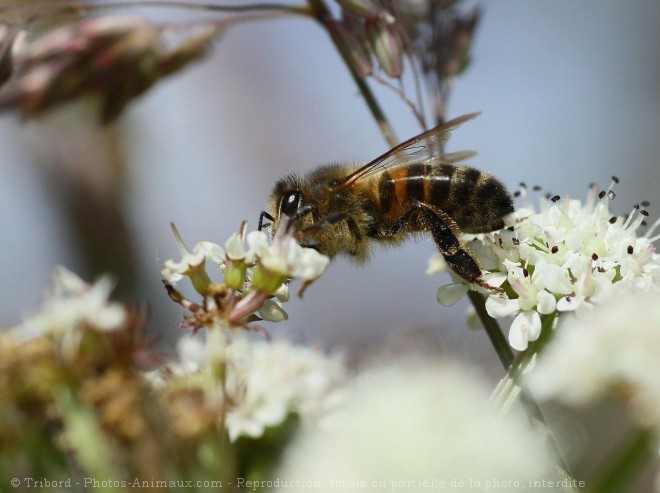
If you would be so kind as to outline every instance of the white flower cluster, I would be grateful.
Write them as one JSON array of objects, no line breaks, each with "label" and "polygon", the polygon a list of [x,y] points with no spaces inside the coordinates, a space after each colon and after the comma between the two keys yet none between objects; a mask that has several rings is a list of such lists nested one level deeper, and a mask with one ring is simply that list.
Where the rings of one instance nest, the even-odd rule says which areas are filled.
[{"label": "white flower cluster", "polygon": [[[224,276],[224,284],[230,289],[240,294],[238,308],[233,314],[233,318],[242,318],[256,310],[263,319],[276,322],[286,319],[287,315],[280,303],[289,300],[288,281],[292,278],[302,279],[306,283],[311,283],[323,273],[329,264],[329,258],[312,249],[301,247],[292,235],[287,233],[285,227],[280,228],[272,240],[263,232],[235,233],[226,241],[224,249],[217,244],[205,241],[197,243],[191,252],[185,245],[173,224],[172,226],[182,257],[179,261],[167,260],[161,274],[172,285],[178,282],[184,277],[189,277],[197,292],[205,296],[212,291],[212,281],[206,270],[206,261],[215,263]],[[248,250],[244,247],[247,240]],[[277,297],[276,301],[270,297]]]},{"label": "white flower cluster", "polygon": [[126,325],[129,315],[126,309],[122,304],[109,301],[109,296],[114,286],[114,282],[107,276],[102,277],[91,285],[84,282],[75,274],[63,267],[59,266],[55,268],[51,285],[44,300],[42,308],[39,313],[29,317],[20,325],[12,329],[12,334],[20,340],[26,340],[51,334],[79,337],[83,330],[88,329],[103,331],[118,330]]},{"label": "white flower cluster", "polygon": [[[343,363],[340,357],[328,357],[319,351],[280,340],[270,343],[239,336],[227,343],[225,357],[225,377],[224,400],[228,404],[225,424],[232,442],[242,436],[254,438],[260,437],[267,428],[281,425],[292,413],[304,418],[319,419],[332,408],[340,394],[340,386],[345,377]],[[184,376],[189,385],[199,385],[208,390],[203,380],[195,381],[196,376],[204,378],[203,370],[208,364],[209,355],[207,346],[197,338],[187,337],[180,340],[178,347],[180,357],[178,363],[170,365],[169,371],[175,375]],[[160,385],[168,380],[157,379]],[[218,389],[208,389],[213,392]]]},{"label": "white flower cluster", "polygon": [[[596,305],[608,302],[619,292],[643,293],[657,290],[660,285],[660,257],[655,251],[652,235],[657,223],[642,237],[636,233],[648,214],[637,205],[627,218],[613,216],[609,209],[609,202],[615,195],[611,189],[599,193],[593,186],[585,205],[577,200],[555,196],[550,199],[540,198],[540,210],[536,213],[530,205],[516,211],[514,227],[495,233],[479,236],[469,245],[487,273],[483,276],[491,284],[504,288],[506,295],[491,294],[486,301],[487,312],[492,318],[515,317],[509,332],[509,343],[514,349],[523,350],[541,334],[541,315],[575,311],[579,317],[588,318]],[[461,282],[439,288],[439,302],[447,304],[455,301],[470,288]],[[430,264],[429,272],[438,270],[435,257]]]},{"label": "white flower cluster", "polygon": [[591,320],[585,321],[575,317],[570,317],[541,356],[537,365],[527,378],[527,382],[536,396],[543,399],[555,398],[571,405],[586,405],[607,394],[623,398],[631,407],[640,425],[660,431],[660,343],[660,294],[656,292],[637,296],[629,294],[605,306],[599,307]]}]

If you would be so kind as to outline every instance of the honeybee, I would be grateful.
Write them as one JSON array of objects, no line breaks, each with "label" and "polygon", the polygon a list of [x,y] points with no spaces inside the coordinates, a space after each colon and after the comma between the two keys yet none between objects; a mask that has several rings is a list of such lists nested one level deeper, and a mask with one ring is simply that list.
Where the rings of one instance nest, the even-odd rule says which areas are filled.
[{"label": "honeybee", "polygon": [[259,222],[259,230],[268,227],[273,235],[284,216],[288,217],[288,227],[294,228],[297,239],[302,246],[312,248],[332,258],[339,254],[345,254],[360,262],[368,259],[372,241],[387,244],[399,244],[415,233],[429,233],[452,270],[465,280],[495,292],[502,291],[485,282],[478,263],[460,239],[461,233],[483,233],[503,228],[507,217],[514,211],[512,199],[504,185],[492,175],[458,163],[474,153],[444,153],[443,149],[450,136],[450,132],[479,113],[472,113],[447,122],[406,141],[365,165],[335,164],[321,166],[304,175],[292,174],[276,182],[270,200],[270,212],[262,211]]}]

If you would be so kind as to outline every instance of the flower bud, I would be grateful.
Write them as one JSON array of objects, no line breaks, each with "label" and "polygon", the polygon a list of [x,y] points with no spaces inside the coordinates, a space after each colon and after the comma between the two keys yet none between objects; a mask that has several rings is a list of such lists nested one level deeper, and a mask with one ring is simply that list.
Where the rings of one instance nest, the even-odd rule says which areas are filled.
[{"label": "flower bud", "polygon": [[258,263],[253,272],[252,281],[252,287],[256,290],[270,294],[274,294],[287,279],[287,275],[277,271],[268,268],[262,263]]},{"label": "flower bud", "polygon": [[397,78],[401,76],[403,71],[403,58],[404,52],[403,41],[395,25],[379,19],[372,21],[368,21],[366,24],[367,35],[371,43],[373,51],[383,71],[390,77]]},{"label": "flower bud", "polygon": [[363,38],[363,33],[355,30],[345,21],[327,21],[326,26],[336,45],[354,69],[359,77],[364,78],[372,74],[373,70],[370,53],[366,42]]},{"label": "flower bud", "polygon": [[245,282],[247,271],[247,266],[245,262],[238,260],[240,261],[227,260],[224,275],[224,282],[231,290],[238,290],[242,288]]}]

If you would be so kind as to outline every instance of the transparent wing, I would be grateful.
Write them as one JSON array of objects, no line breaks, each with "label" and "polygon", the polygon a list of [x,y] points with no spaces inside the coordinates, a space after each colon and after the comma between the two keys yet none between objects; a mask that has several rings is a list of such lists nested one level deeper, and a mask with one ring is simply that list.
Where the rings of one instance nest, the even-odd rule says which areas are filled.
[{"label": "transparent wing", "polygon": [[451,136],[451,132],[465,122],[474,118],[481,113],[470,113],[440,125],[402,143],[343,178],[336,186],[348,186],[359,180],[395,166],[408,165],[429,159],[441,157],[447,162],[457,162],[473,155],[473,152],[443,153],[444,146]]}]

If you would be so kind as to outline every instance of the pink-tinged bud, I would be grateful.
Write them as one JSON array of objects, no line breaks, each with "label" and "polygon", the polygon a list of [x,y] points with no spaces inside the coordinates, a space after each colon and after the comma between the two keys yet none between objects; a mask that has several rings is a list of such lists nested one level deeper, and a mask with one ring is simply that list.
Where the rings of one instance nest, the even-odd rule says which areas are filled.
[{"label": "pink-tinged bud", "polygon": [[383,71],[390,77],[397,78],[401,76],[403,72],[403,64],[404,50],[403,41],[396,25],[379,19],[380,20],[366,21],[366,27],[367,35],[371,43],[372,49]]},{"label": "pink-tinged bud", "polygon": [[351,65],[359,77],[364,78],[372,74],[373,67],[366,39],[358,32],[350,26],[344,21],[333,21],[326,22],[327,28],[336,45]]},{"label": "pink-tinged bud", "polygon": [[[9,54],[6,35],[0,31],[0,83],[12,77],[0,95],[0,109],[19,108],[25,117],[35,116],[58,105],[84,95],[96,95],[100,100],[100,117],[102,122],[108,122],[117,117],[128,103],[151,87],[156,82],[205,54],[221,30],[218,24],[209,24],[159,27],[140,17],[118,16],[107,16],[93,19],[84,19],[54,30],[29,43],[22,55]],[[16,48],[20,31],[15,30],[16,40],[11,48]],[[14,32],[11,27],[0,23],[0,28],[7,27],[6,33]],[[15,62],[20,55],[20,63]]]},{"label": "pink-tinged bud", "polygon": [[382,4],[380,0],[336,0],[342,7],[356,15],[370,19],[379,17],[385,15],[389,15],[389,14]]}]

